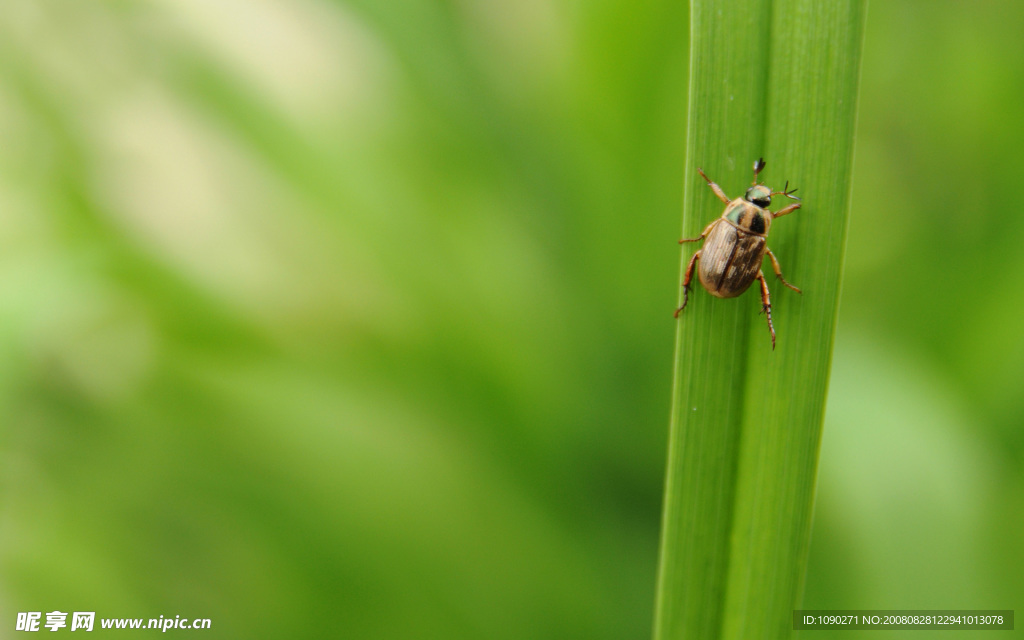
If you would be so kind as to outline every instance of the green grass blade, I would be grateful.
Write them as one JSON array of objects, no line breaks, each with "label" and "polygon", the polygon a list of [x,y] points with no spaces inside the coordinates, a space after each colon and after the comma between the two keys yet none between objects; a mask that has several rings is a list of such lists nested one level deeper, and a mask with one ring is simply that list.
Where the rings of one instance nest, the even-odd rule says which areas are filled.
[{"label": "green grass blade", "polygon": [[[802,298],[769,278],[779,347],[773,352],[756,289],[730,301],[713,298],[696,286],[678,326],[675,380],[654,639],[788,637],[804,574],[818,449],[836,316],[849,198],[857,89],[865,0],[694,1],[691,6],[691,54],[687,155],[684,194],[684,237],[695,237],[723,208],[695,171],[699,165],[734,198],[750,184],[752,161],[763,155],[769,164],[761,178],[778,190],[787,179],[800,188],[805,207],[774,225],[769,242],[789,280],[804,290]],[[686,245],[682,266],[698,247]]]}]

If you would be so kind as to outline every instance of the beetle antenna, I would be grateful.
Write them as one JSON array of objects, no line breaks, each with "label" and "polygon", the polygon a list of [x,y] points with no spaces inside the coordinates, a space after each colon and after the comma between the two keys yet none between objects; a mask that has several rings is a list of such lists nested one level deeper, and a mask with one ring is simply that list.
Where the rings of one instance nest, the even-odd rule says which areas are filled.
[{"label": "beetle antenna", "polygon": [[759,158],[753,165],[754,175],[752,186],[757,184],[757,177],[759,173],[763,170],[766,164],[763,158]]},{"label": "beetle antenna", "polygon": [[801,200],[800,198],[792,195],[794,193],[799,189],[788,190],[788,179],[785,185],[783,191],[779,192],[774,192],[770,195],[783,195],[791,199],[797,200]]}]

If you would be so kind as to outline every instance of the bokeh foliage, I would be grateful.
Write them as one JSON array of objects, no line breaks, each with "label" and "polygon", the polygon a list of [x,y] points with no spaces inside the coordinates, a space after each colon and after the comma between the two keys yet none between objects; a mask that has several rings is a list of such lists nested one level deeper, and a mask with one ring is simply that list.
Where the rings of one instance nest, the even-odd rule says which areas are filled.
[{"label": "bokeh foliage", "polygon": [[[686,87],[687,7],[677,2],[226,1],[11,0],[0,14],[0,464],[0,604],[7,625],[18,611],[84,610],[111,617],[209,616],[219,637],[646,638],[651,622],[674,325]],[[873,5],[868,18],[850,241],[806,597],[808,606],[1014,606],[1022,601],[1024,502],[1024,335],[1019,330],[1024,283],[1011,276],[1024,260],[1014,233],[1024,221],[1004,212],[1021,174],[1023,67],[1015,30],[1024,9],[1011,1],[958,6],[901,0]]]}]

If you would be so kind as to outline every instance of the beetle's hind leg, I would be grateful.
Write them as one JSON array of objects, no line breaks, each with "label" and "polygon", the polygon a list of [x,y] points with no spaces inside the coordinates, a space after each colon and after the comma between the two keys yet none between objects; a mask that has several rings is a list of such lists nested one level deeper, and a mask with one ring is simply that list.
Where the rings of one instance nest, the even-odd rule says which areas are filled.
[{"label": "beetle's hind leg", "polygon": [[700,174],[708,183],[710,187],[719,199],[723,201],[724,203],[728,204],[732,201],[730,199],[719,186],[708,178],[700,168],[697,169]]},{"label": "beetle's hind leg", "polygon": [[767,321],[772,341],[772,349],[774,350],[775,346],[776,336],[772,321],[771,312],[770,293],[762,271],[759,270],[756,276],[760,283],[761,288],[762,306],[762,312],[766,314]]},{"label": "beetle's hind leg", "polygon": [[780,265],[772,251],[768,248],[765,249],[771,261],[773,269],[777,277],[784,285],[802,295],[802,291],[787,281],[782,274]]},{"label": "beetle's hind leg", "polygon": [[674,312],[674,317],[678,318],[680,314],[688,303],[688,296],[691,288],[690,284],[692,277],[694,268],[703,250],[698,250],[692,257],[685,272],[682,286],[684,290],[684,299],[682,305]]}]

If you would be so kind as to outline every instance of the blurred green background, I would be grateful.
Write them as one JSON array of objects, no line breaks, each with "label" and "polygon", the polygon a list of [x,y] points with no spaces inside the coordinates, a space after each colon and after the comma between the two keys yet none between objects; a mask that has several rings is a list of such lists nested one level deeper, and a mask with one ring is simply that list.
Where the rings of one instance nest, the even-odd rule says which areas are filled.
[{"label": "blurred green background", "polygon": [[[96,611],[98,617],[206,617],[212,638],[647,638],[651,628],[677,292],[687,65],[687,7],[677,1],[171,0],[9,0],[0,13],[0,598],[0,637],[13,637],[16,611]],[[1024,5],[1013,0],[958,3],[884,0],[869,7],[847,262],[822,456],[805,607],[827,608],[1024,608],[1024,221],[1014,200],[1024,177],[1024,50],[1019,44]],[[815,265],[786,264],[794,284]]]}]

